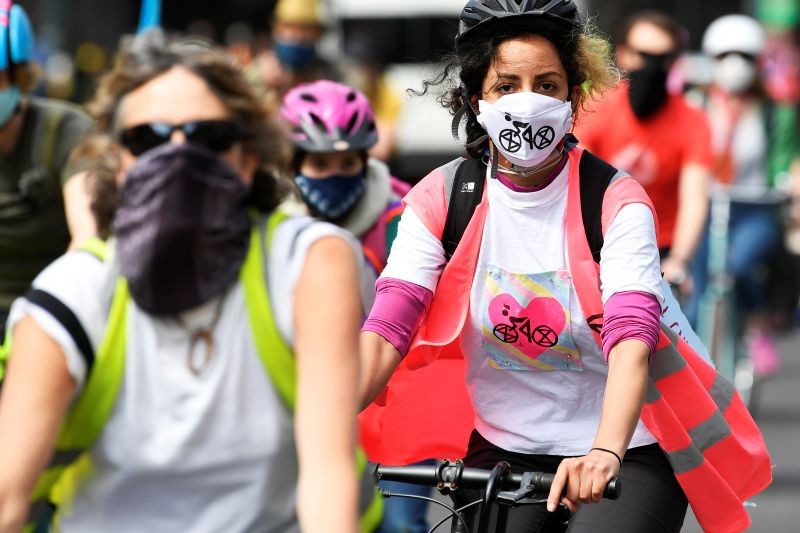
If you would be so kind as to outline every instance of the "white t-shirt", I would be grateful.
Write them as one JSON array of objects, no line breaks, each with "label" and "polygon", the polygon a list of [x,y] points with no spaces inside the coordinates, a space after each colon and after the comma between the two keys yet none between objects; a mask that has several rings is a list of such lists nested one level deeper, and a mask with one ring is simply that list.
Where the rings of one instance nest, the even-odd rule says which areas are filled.
[{"label": "white t-shirt", "polygon": [[[478,263],[471,290],[469,317],[459,340],[466,359],[466,382],[475,412],[475,426],[482,436],[502,449],[529,454],[582,455],[589,451],[598,427],[608,367],[581,310],[569,273],[565,226],[569,163],[555,180],[540,192],[514,192],[495,179],[487,179],[489,206]],[[648,207],[639,203],[623,207],[605,234],[601,265],[602,301],[621,291],[644,291],[661,298],[661,280],[653,217]],[[444,264],[441,243],[431,234],[411,208],[405,210],[388,265],[382,276],[401,279],[434,289]],[[640,421],[629,446],[634,447],[657,442]],[[414,255],[402,254],[414,249]]]},{"label": "white t-shirt", "polygon": [[[65,532],[217,532],[299,532],[296,516],[297,457],[295,448],[293,418],[281,402],[255,348],[241,286],[238,282],[223,298],[220,317],[213,331],[216,346],[209,362],[198,376],[187,367],[190,334],[173,319],[157,319],[139,310],[132,301],[129,307],[125,371],[117,402],[100,438],[89,451],[96,471],[78,491],[71,511],[62,513],[61,524]],[[38,276],[32,285],[56,296],[77,315],[96,351],[102,339],[118,269],[113,260],[104,263],[84,252],[71,252],[56,261]],[[279,331],[289,344],[294,344],[293,320],[294,290],[310,246],[322,237],[336,235],[346,239],[360,259],[362,250],[354,238],[337,227],[298,216],[277,227],[267,265],[271,303]],[[70,371],[80,390],[85,382],[85,363],[68,334],[48,313],[21,298],[14,303],[10,318],[12,324],[28,313],[62,348]],[[213,320],[219,298],[181,315],[185,325],[191,329],[205,327]]]}]

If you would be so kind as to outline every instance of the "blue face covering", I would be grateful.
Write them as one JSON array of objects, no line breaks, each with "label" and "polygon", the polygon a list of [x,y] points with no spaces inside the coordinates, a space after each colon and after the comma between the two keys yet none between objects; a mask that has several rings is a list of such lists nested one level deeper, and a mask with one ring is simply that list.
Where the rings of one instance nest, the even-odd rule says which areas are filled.
[{"label": "blue face covering", "polygon": [[316,50],[314,44],[282,42],[278,41],[274,45],[275,52],[281,64],[286,67],[292,70],[301,70],[311,64],[316,59]]},{"label": "blue face covering", "polygon": [[300,189],[306,203],[314,213],[330,221],[338,220],[350,212],[362,195],[365,189],[366,177],[366,170],[356,176],[335,176],[319,179],[308,178],[300,173],[295,177],[295,181]]},{"label": "blue face covering", "polygon": [[17,86],[12,85],[6,89],[0,91],[0,128],[4,127],[12,117],[21,99],[21,92]]}]

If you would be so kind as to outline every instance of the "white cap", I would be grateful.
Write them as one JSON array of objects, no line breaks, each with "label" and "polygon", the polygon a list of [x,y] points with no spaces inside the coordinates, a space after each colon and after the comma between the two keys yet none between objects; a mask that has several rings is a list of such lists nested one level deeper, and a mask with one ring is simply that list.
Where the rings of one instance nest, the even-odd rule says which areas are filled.
[{"label": "white cap", "polygon": [[729,52],[738,52],[754,56],[760,55],[764,48],[765,38],[765,33],[759,22],[749,16],[735,14],[723,16],[712,22],[706,30],[703,39],[703,51],[710,56],[714,57]]}]

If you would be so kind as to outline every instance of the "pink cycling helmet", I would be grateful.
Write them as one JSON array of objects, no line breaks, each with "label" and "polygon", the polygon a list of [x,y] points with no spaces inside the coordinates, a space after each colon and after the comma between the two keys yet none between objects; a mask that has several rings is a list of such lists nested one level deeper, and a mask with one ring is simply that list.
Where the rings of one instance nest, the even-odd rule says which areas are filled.
[{"label": "pink cycling helmet", "polygon": [[320,153],[367,150],[377,142],[377,133],[373,112],[369,102],[363,93],[346,85],[331,81],[324,80],[311,83],[302,84],[289,91],[284,98],[280,114],[292,127],[291,137],[297,147],[307,152]]}]

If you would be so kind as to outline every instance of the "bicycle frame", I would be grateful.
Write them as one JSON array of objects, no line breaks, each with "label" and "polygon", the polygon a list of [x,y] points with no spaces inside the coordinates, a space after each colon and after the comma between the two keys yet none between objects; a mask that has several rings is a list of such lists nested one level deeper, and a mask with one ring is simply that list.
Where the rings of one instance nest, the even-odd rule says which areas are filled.
[{"label": "bicycle frame", "polygon": [[709,230],[709,249],[707,266],[709,274],[709,283],[707,289],[701,298],[698,325],[700,336],[710,353],[712,360],[722,374],[732,380],[734,379],[738,336],[729,311],[735,308],[733,288],[734,282],[727,272],[727,264],[730,215],[730,198],[721,192],[712,195]]}]

